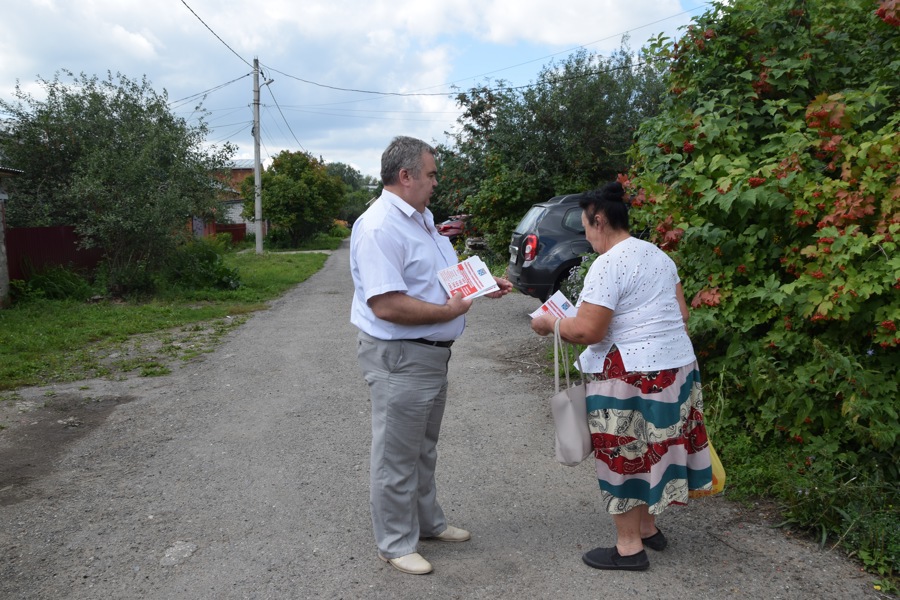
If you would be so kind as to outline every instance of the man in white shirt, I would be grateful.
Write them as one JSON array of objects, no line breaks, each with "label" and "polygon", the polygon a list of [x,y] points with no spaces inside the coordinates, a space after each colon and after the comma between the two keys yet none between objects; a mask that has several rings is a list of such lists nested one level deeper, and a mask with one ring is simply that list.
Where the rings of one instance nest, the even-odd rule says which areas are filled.
[{"label": "man in white shirt", "polygon": [[[354,224],[351,240],[351,272],[355,288],[350,321],[359,328],[358,359],[372,399],[372,443],[370,473],[370,507],[379,557],[404,573],[425,574],[434,569],[416,550],[420,537],[449,542],[461,542],[470,539],[470,532],[448,525],[437,499],[434,476],[437,455],[436,447],[447,396],[447,367],[453,342],[465,329],[465,316],[472,302],[457,294],[448,299],[436,276],[439,270],[459,262],[450,240],[438,234],[428,204],[438,180],[434,149],[420,140],[403,136],[395,138],[382,155],[383,193]],[[501,290],[488,295],[497,298],[510,292],[512,285],[504,279],[495,278]]]}]

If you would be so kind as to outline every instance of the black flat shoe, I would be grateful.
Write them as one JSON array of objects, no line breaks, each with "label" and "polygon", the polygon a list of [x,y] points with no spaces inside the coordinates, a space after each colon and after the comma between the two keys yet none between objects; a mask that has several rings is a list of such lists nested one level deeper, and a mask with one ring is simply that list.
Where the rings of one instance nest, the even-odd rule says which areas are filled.
[{"label": "black flat shoe", "polygon": [[615,546],[611,548],[597,548],[585,553],[582,558],[585,564],[596,569],[613,570],[629,570],[633,571],[646,570],[650,565],[646,552],[643,550],[636,554],[627,556],[621,556]]},{"label": "black flat shoe", "polygon": [[668,545],[667,539],[662,532],[658,529],[657,533],[647,538],[642,538],[643,545],[655,551],[663,551]]}]

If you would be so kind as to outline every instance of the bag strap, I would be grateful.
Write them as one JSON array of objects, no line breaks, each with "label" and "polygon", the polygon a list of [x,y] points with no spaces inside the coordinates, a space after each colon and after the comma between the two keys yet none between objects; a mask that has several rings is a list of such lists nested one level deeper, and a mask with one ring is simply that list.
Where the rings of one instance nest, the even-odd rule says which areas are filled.
[{"label": "bag strap", "polygon": [[[560,323],[562,319],[557,319],[554,325],[554,365],[556,393],[560,392],[560,376],[559,372],[560,356],[562,354],[562,361],[564,368],[566,388],[571,387],[569,371],[569,366],[571,362],[569,351],[570,344],[562,340],[559,331]],[[584,385],[584,373],[580,359],[580,354],[576,353],[576,360],[581,382]]]},{"label": "bag strap", "polygon": [[[559,393],[560,389],[559,356],[561,352],[561,347],[562,342],[559,331],[559,324],[562,319],[557,319],[554,324],[554,363],[555,385],[555,392]],[[564,360],[565,369],[566,385],[567,389],[569,386],[569,382],[568,361]],[[566,360],[568,355],[567,348],[566,350]]]}]

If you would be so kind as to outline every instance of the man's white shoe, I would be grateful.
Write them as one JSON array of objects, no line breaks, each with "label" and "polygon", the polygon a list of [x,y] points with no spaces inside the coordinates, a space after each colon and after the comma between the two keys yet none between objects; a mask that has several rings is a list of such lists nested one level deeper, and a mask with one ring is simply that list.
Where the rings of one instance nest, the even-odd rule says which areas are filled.
[{"label": "man's white shoe", "polygon": [[444,531],[437,535],[431,538],[425,538],[429,539],[447,542],[461,542],[468,541],[471,537],[470,532],[463,529],[448,525]]},{"label": "man's white shoe", "polygon": [[383,556],[379,552],[378,557],[400,571],[408,574],[421,575],[427,574],[433,571],[432,565],[418,553],[413,553],[399,557],[389,559]]}]

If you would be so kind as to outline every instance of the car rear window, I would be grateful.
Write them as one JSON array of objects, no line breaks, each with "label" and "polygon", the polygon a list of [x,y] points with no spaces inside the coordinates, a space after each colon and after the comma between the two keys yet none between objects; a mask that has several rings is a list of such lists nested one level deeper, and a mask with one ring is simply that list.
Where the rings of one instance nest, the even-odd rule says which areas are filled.
[{"label": "car rear window", "polygon": [[563,218],[563,226],[566,228],[579,233],[583,233],[584,229],[581,219],[583,210],[577,206],[567,210]]},{"label": "car rear window", "polygon": [[525,233],[534,229],[541,218],[546,211],[546,208],[541,206],[532,206],[516,227],[514,233]]}]

